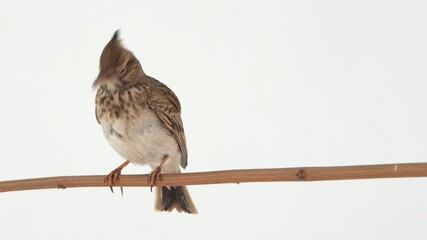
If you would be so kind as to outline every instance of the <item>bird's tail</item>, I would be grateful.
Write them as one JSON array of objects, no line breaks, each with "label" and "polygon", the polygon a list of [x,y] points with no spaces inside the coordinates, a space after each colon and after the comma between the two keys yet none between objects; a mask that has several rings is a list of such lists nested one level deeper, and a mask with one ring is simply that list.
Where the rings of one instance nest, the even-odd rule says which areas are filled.
[{"label": "bird's tail", "polygon": [[162,187],[156,187],[155,208],[158,211],[171,211],[175,209],[179,212],[185,212],[191,214],[197,214],[197,210],[190,196],[186,186],[164,186]]}]

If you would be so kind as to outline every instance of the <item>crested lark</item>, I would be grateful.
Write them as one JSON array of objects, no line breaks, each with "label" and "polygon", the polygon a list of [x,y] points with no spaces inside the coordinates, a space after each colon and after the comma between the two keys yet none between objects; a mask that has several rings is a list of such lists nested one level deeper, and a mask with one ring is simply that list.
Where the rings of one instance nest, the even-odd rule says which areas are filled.
[{"label": "crested lark", "polygon": [[[161,173],[180,173],[180,166],[184,169],[187,165],[187,149],[182,120],[180,115],[181,107],[178,98],[165,84],[145,74],[137,58],[128,50],[122,46],[119,37],[119,31],[117,31],[105,47],[100,58],[100,73],[92,85],[97,89],[96,100],[96,119],[102,127],[104,135],[111,146],[122,156],[127,160],[107,176],[111,190],[115,180],[119,177],[122,169],[131,162],[135,164],[148,165],[154,170],[148,175],[149,182],[152,186]],[[175,209],[179,212],[196,213],[197,211],[188,192],[186,186],[168,186],[166,187],[156,187],[155,209],[161,211],[171,211]]]}]

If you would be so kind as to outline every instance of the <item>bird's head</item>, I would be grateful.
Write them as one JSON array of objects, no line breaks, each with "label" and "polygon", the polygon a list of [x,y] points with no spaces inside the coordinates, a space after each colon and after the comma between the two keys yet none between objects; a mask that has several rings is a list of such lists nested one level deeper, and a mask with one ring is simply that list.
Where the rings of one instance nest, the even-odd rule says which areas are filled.
[{"label": "bird's head", "polygon": [[137,58],[130,51],[123,47],[119,38],[119,29],[114,34],[112,38],[103,49],[100,59],[100,70],[99,74],[97,78],[93,83],[93,87],[97,87],[103,84],[110,88],[116,88],[122,86],[131,84],[139,80],[144,74],[143,70]]}]

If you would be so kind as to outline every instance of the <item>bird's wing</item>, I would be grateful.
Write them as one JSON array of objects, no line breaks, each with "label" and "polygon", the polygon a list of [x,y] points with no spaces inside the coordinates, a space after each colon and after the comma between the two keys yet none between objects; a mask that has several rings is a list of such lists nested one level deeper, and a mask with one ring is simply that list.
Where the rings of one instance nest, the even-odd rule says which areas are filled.
[{"label": "bird's wing", "polygon": [[96,96],[95,112],[96,119],[99,124],[101,124],[100,122],[100,118],[102,114],[103,114],[101,110],[98,106],[100,101],[101,93],[100,95],[100,90],[98,89]]},{"label": "bird's wing", "polygon": [[154,110],[158,116],[165,125],[171,132],[175,138],[178,144],[182,154],[180,162],[181,167],[185,168],[187,165],[187,160],[188,156],[187,153],[186,140],[183,127],[183,123],[180,115],[181,109],[180,103],[176,95],[164,84],[155,79],[150,77],[149,89],[147,92],[147,101],[152,110]]}]

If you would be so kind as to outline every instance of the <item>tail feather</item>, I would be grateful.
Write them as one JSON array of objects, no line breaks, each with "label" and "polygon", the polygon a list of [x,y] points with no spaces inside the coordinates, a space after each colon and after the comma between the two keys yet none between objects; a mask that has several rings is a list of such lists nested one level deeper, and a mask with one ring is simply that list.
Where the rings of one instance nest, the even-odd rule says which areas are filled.
[{"label": "tail feather", "polygon": [[156,187],[156,191],[155,208],[158,211],[171,211],[175,209],[179,212],[184,212],[192,214],[197,214],[197,210],[190,196],[186,186],[170,186],[166,187]]}]

